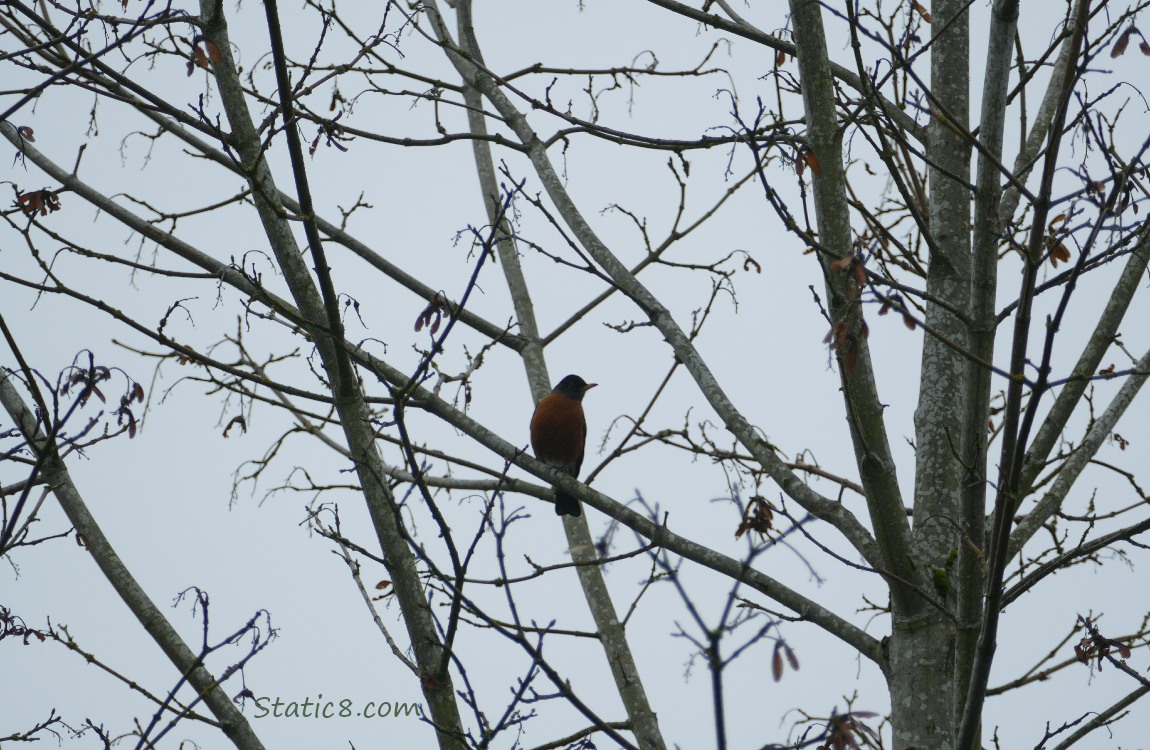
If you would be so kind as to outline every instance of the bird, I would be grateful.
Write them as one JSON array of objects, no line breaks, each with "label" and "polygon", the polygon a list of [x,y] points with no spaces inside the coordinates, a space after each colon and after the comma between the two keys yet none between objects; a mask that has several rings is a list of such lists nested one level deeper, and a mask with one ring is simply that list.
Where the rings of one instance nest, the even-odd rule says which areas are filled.
[{"label": "bird", "polygon": [[[530,441],[537,458],[577,479],[583,461],[587,428],[582,403],[585,393],[598,384],[586,382],[578,375],[567,375],[537,405],[530,423]],[[556,487],[555,511],[557,515],[582,516],[581,506],[577,498]]]}]

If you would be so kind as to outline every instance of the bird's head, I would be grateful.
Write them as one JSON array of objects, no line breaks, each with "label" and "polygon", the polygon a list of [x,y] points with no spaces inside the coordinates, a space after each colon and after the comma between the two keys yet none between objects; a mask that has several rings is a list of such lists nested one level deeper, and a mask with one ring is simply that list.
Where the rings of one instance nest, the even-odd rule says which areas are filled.
[{"label": "bird's head", "polygon": [[573,399],[580,402],[586,392],[597,385],[596,383],[587,383],[580,377],[574,374],[565,376],[553,389],[553,393],[565,396]]}]

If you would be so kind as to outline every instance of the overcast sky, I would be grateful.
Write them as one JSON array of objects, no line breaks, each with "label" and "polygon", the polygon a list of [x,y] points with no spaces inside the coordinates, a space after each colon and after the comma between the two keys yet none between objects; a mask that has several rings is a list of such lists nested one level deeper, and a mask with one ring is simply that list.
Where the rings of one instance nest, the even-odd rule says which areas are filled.
[{"label": "overcast sky", "polygon": [[[222,432],[241,406],[206,392],[196,369],[132,353],[157,347],[82,304],[3,287],[0,308],[30,364],[51,381],[84,350],[143,384],[150,402],[142,431],[68,458],[69,469],[92,512],[138,580],[194,649],[201,641],[201,622],[188,599],[167,609],[193,585],[211,594],[212,637],[219,638],[266,609],[279,636],[245,670],[246,685],[258,696],[284,701],[423,702],[417,682],[388,651],[333,545],[307,530],[307,505],[338,501],[344,530],[373,551],[377,549],[361,499],[353,492],[279,490],[307,485],[299,466],[318,484],[351,484],[348,461],[312,438],[292,435],[258,481],[240,481],[292,423],[263,404],[246,413],[249,430]],[[671,256],[678,263],[708,263],[742,250],[762,268],[735,274],[736,302],[722,295],[698,344],[730,396],[787,456],[816,461],[832,473],[855,478],[837,376],[822,340],[826,327],[807,285],[822,291],[819,270],[752,185]],[[465,229],[486,223],[468,144],[406,149],[355,138],[346,153],[322,145],[308,163],[320,213],[333,222],[361,196],[370,205],[348,219],[349,231],[435,288],[458,298],[475,266]],[[504,74],[534,65],[593,67],[658,61],[661,71],[695,67],[721,35],[639,1],[522,1],[479,4],[476,30],[490,68]],[[140,199],[170,212],[207,205],[240,191],[240,179],[187,154],[173,137],[153,142],[132,132],[155,127],[111,101],[94,105],[91,93],[57,87],[11,120],[35,128],[38,148],[67,166],[86,142],[79,175],[143,215]],[[19,550],[0,565],[0,599],[30,627],[67,626],[79,647],[158,694],[174,684],[171,666],[112,592],[84,549],[69,538]],[[885,687],[875,666],[813,627],[790,625],[783,632],[802,665],[777,684],[770,679],[770,646],[760,645],[732,665],[727,688],[730,747],[750,748],[787,740],[799,709],[822,716],[855,695],[854,709],[889,712]],[[553,381],[572,371],[599,385],[586,399],[589,433],[586,475],[625,429],[612,421],[641,408],[671,364],[655,330],[613,331],[642,313],[619,299],[598,308],[547,350]],[[202,352],[240,330],[257,358],[302,347],[286,329],[243,316],[240,295],[201,280],[158,279],[62,253],[55,269],[70,282],[154,328],[179,298],[187,301],[169,318],[167,333]],[[644,256],[643,238],[620,207],[645,220],[655,243],[668,233],[679,194],[665,151],[637,151],[584,137],[551,149],[574,196],[609,246],[631,266]],[[720,44],[707,66],[729,70],[690,80],[652,78],[601,97],[603,123],[663,137],[695,138],[731,126],[731,91],[750,117],[758,95],[773,102],[772,53],[744,41]],[[35,641],[0,647],[0,734],[27,729],[54,709],[76,728],[88,717],[117,734],[152,715],[149,703],[60,645]],[[1104,633],[1119,635],[1138,629],[1146,599],[1131,567],[1118,560],[1102,569],[1082,565],[1018,601],[1006,612],[991,687],[1015,678],[1057,646],[1081,614],[1104,615]],[[670,585],[648,589],[629,626],[630,640],[665,736],[683,748],[714,746],[709,673],[675,629],[692,625]],[[738,557],[745,547],[732,536],[738,519],[724,471],[654,446],[598,474],[594,486],[623,502],[639,495],[669,511],[676,531]],[[1104,707],[1134,686],[1114,673],[1075,666],[1048,683],[988,701],[985,728],[1007,747],[1034,747],[1047,727]],[[348,320],[348,336],[410,371],[427,339],[411,327],[424,304],[334,244],[329,255],[340,290],[360,303]],[[889,630],[889,619],[867,610],[861,595],[885,605],[881,583],[790,537],[759,560],[760,568],[880,637]],[[913,438],[921,333],[872,314],[870,342],[904,494],[913,487]],[[433,732],[414,718],[261,719],[250,702],[244,712],[268,747],[431,747]],[[521,362],[497,346],[475,377],[471,416],[524,447],[532,405]],[[180,219],[175,233],[221,260],[247,258],[271,288],[281,289],[250,206]],[[546,333],[599,292],[602,283],[522,247],[524,269],[535,289],[540,327]],[[73,195],[63,194],[63,210],[44,222],[93,250],[151,262],[155,249]],[[547,654],[608,720],[623,717],[596,643],[553,640]],[[394,136],[435,137],[435,113],[429,104],[365,93],[343,121]],[[566,561],[565,538],[550,506],[531,498],[507,497],[532,515],[514,528],[514,570]],[[521,587],[528,616],[566,629],[592,627],[572,571]],[[693,151],[686,215],[694,218],[752,166],[747,151]],[[130,71],[178,105],[221,111],[206,73],[164,56]],[[492,668],[469,673],[493,713],[499,711],[524,661],[518,648],[464,628],[460,648],[489,650]],[[238,59],[271,91],[260,3],[228,7]],[[1083,285],[1054,365],[1069,367],[1119,268],[1100,270]],[[707,276],[661,268],[644,277],[686,327],[711,288]],[[672,429],[709,420],[717,443],[730,442],[681,372],[650,423]],[[395,64],[455,81],[443,55],[418,34],[403,34]],[[499,325],[512,314],[500,268],[487,266],[469,308]],[[1082,477],[1075,498],[1115,509],[1134,501],[1128,485],[1099,470]],[[1143,399],[1118,428],[1131,447],[1107,446],[1098,457],[1122,462],[1145,453],[1149,413]],[[682,582],[713,622],[730,580],[685,565]],[[1030,57],[1046,46],[1061,19],[1061,3],[1044,11],[1025,3],[1021,31]],[[607,567],[618,611],[626,612],[651,568],[639,558]],[[413,417],[416,438],[491,464],[492,456],[430,419]],[[523,746],[534,746],[585,726],[572,711],[542,711],[545,717],[527,725]],[[19,233],[0,226],[0,269],[36,277]],[[1140,77],[1146,61],[1135,51],[1093,75],[1091,92]],[[319,22],[283,7],[293,59],[306,58]],[[439,362],[445,373],[462,370],[484,341],[462,327]],[[525,204],[519,225],[525,237],[561,254],[565,243]],[[466,539],[477,522],[481,498],[461,492],[450,504],[453,528]],[[54,186],[40,171],[9,156],[0,174],[23,190]],[[1118,143],[1128,147],[1146,134],[1146,103],[1133,92]],[[558,83],[553,100],[588,118],[584,77]],[[972,60],[977,104],[987,3],[974,3]],[[1136,718],[1120,725],[1097,746],[1133,747],[1145,741]],[[542,190],[520,155],[496,151],[530,197]],[[782,3],[743,10],[769,33],[787,25]],[[64,532],[69,526],[51,497],[41,511],[40,533]],[[842,24],[829,20],[831,57],[852,64]],[[187,722],[173,734],[215,748],[221,737]],[[273,374],[314,388],[303,362],[273,366]],[[0,461],[0,485],[26,478],[26,466]],[[1150,336],[1128,325],[1122,341],[1139,356]],[[449,133],[465,130],[463,115],[444,106],[439,113]],[[287,190],[286,150],[271,153],[280,187]],[[216,674],[243,651],[233,648],[208,661]],[[193,270],[161,250],[154,261],[167,269]],[[403,632],[396,608],[381,606],[387,627]],[[560,125],[534,112],[531,122],[548,134]],[[1137,297],[1127,320],[1146,320],[1147,305]],[[1004,271],[999,294],[1008,300],[1017,280]],[[1105,404],[1118,384],[1101,383],[1095,405]],[[363,85],[349,77],[339,88],[350,99]],[[551,79],[537,76],[524,84],[540,95]],[[377,565],[363,573],[369,586],[387,576]],[[843,502],[865,518],[861,500],[847,492]],[[592,533],[606,529],[607,519],[591,510]],[[637,546],[629,533],[619,535],[617,552]],[[91,747],[95,741],[63,739],[65,747]],[[315,107],[332,95],[328,85],[315,93]],[[1089,415],[1080,414],[1069,432],[1077,436]],[[476,575],[495,575],[490,557]],[[877,192],[882,177],[859,183]],[[1073,655],[1063,642],[1056,663]],[[779,177],[784,198],[798,197]],[[15,366],[5,346],[0,365]]]}]

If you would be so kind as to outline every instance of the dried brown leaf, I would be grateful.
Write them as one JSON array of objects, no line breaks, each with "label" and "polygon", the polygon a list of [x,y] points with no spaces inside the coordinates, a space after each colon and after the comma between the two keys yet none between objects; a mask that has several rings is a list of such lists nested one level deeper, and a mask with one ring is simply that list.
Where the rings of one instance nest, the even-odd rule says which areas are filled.
[{"label": "dried brown leaf", "polygon": [[816,177],[821,176],[821,164],[813,150],[806,150],[803,154],[803,159],[810,168]]},{"label": "dried brown leaf", "polygon": [[32,216],[42,208],[43,202],[39,191],[31,193],[26,193],[18,195],[17,201],[25,215]]},{"label": "dried brown leaf", "polygon": [[42,216],[59,210],[61,205],[57,194],[50,190],[45,189],[18,195],[17,201],[25,215],[31,217],[38,213]]},{"label": "dried brown leaf", "polygon": [[856,258],[852,255],[846,255],[836,260],[830,264],[830,271],[838,271],[848,267]]},{"label": "dried brown leaf", "polygon": [[791,668],[796,671],[799,669],[799,663],[797,656],[791,648],[784,643],[783,646],[784,651]]},{"label": "dried brown leaf", "polygon": [[848,373],[852,372],[857,362],[858,352],[858,347],[853,344],[853,341],[847,349],[843,357],[844,370]]},{"label": "dried brown leaf", "polygon": [[1050,259],[1052,266],[1057,267],[1059,261],[1069,262],[1071,255],[1070,251],[1063,243],[1059,242],[1057,246],[1050,253]]},{"label": "dried brown leaf", "polygon": [[1130,27],[1120,35],[1113,48],[1110,54],[1111,58],[1116,58],[1124,54],[1128,46],[1131,37],[1134,31],[1134,27]]}]

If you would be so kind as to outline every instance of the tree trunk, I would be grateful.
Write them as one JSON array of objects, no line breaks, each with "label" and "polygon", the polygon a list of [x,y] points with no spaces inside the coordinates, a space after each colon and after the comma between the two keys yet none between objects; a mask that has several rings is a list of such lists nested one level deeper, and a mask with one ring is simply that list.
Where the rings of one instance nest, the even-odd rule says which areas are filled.
[{"label": "tree trunk", "polygon": [[948,305],[927,304],[925,322],[934,335],[924,336],[919,399],[915,415],[916,441],[916,472],[912,548],[919,580],[926,578],[937,607],[920,599],[907,602],[892,596],[891,668],[889,675],[895,748],[950,748],[953,742],[955,653],[954,594],[950,578],[961,541],[959,534],[962,504],[963,472],[960,453],[966,411],[968,362],[964,353],[942,341],[943,337],[964,350],[967,346],[966,322],[957,313],[968,309],[970,282],[970,176],[968,15],[965,1],[945,0],[932,5],[931,98],[932,118],[927,146],[929,170],[929,242],[928,293]]}]

